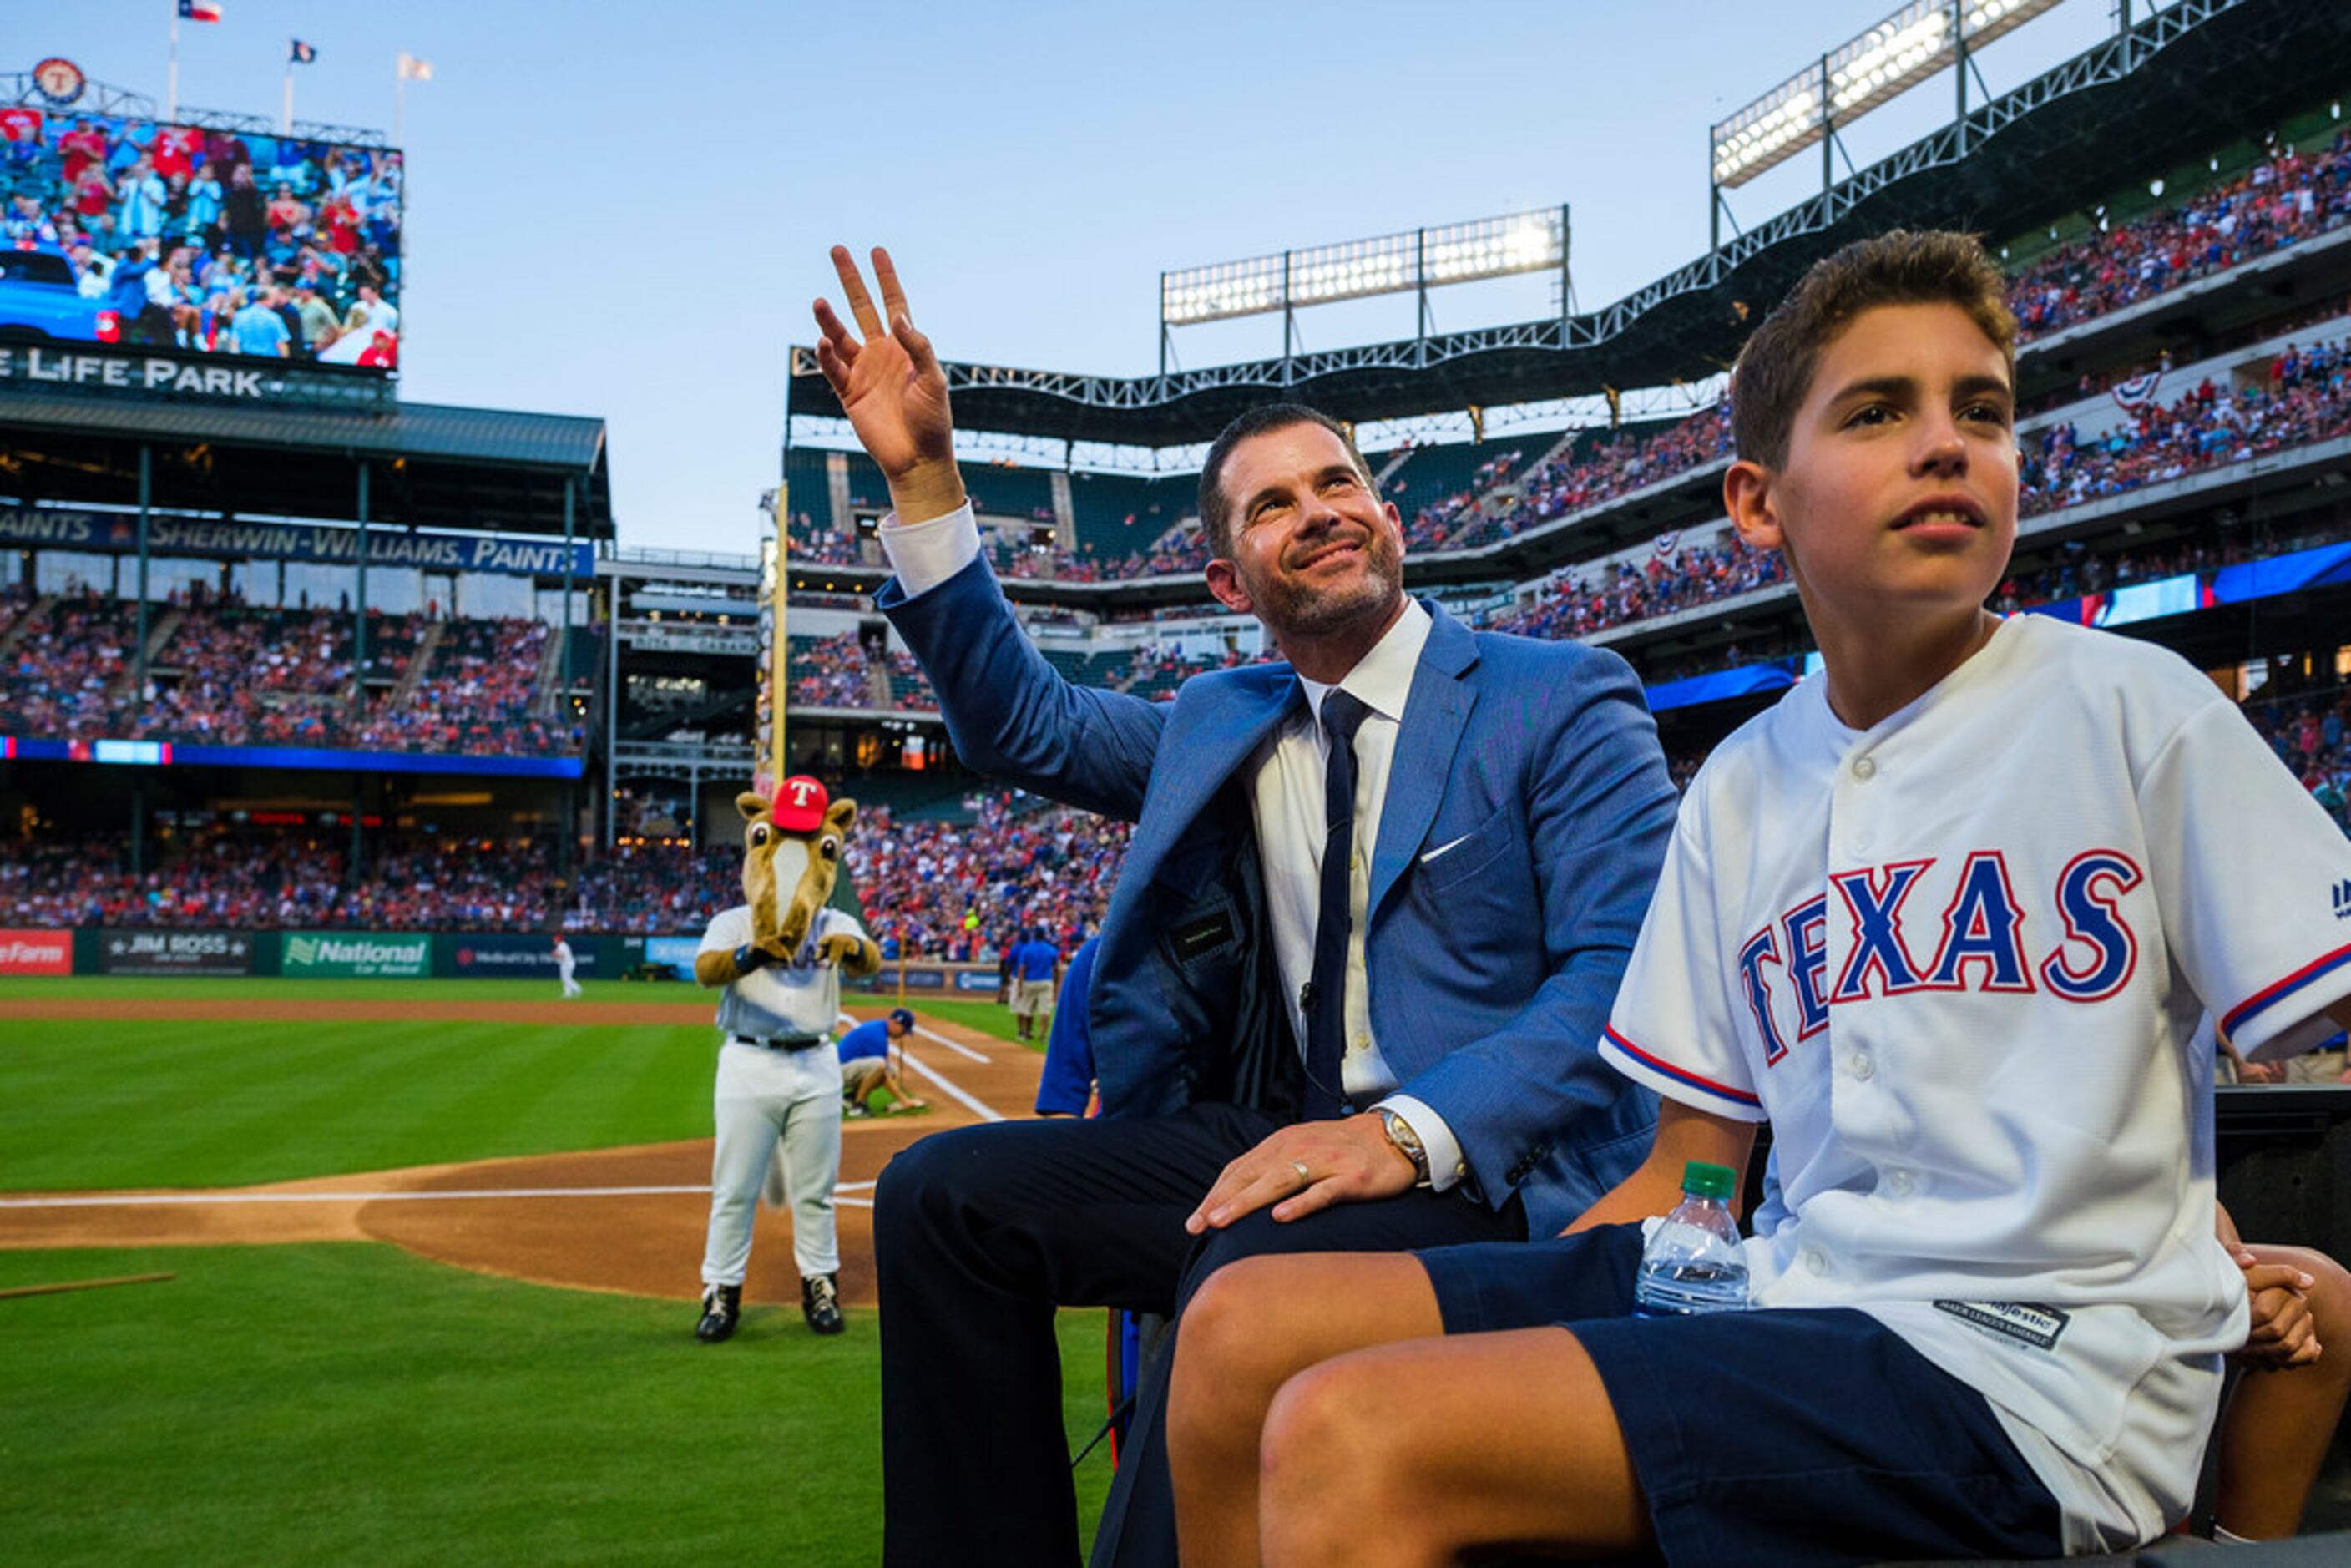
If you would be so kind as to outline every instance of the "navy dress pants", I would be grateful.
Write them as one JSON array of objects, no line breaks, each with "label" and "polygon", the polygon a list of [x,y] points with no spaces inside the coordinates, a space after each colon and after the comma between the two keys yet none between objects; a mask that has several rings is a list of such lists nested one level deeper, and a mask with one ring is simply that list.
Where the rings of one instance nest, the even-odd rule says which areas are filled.
[{"label": "navy dress pants", "polygon": [[[1057,1306],[1111,1307],[1171,1315],[1213,1270],[1237,1258],[1263,1253],[1402,1249],[1473,1241],[1524,1239],[1524,1216],[1515,1198],[1498,1214],[1459,1194],[1416,1191],[1379,1202],[1340,1205],[1292,1223],[1276,1223],[1263,1211],[1196,1239],[1182,1224],[1225,1166],[1282,1124],[1259,1111],[1203,1104],[1161,1119],[992,1124],[931,1135],[894,1157],[882,1173],[874,1198],[883,1363],[885,1553],[891,1568],[944,1564],[1072,1565],[1080,1556],[1054,1322]],[[1175,1532],[1164,1437],[1164,1409],[1172,1354],[1147,1367],[1092,1561],[1131,1567],[1175,1563]]]}]

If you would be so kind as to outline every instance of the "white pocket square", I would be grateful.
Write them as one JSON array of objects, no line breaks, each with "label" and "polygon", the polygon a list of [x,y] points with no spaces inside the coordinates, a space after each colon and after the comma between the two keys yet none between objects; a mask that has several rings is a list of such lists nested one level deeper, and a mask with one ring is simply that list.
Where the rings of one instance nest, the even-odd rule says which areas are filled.
[{"label": "white pocket square", "polygon": [[1419,858],[1419,863],[1426,865],[1434,862],[1468,840],[1473,834],[1465,834],[1422,854]]}]

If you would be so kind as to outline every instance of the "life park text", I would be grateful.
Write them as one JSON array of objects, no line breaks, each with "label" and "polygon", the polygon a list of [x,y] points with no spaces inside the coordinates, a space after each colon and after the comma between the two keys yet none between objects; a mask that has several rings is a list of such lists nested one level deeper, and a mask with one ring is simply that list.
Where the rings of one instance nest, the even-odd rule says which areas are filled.
[{"label": "life park text", "polygon": [[157,356],[137,359],[36,347],[0,345],[0,381],[266,400],[280,395],[282,389],[263,369],[238,369]]}]

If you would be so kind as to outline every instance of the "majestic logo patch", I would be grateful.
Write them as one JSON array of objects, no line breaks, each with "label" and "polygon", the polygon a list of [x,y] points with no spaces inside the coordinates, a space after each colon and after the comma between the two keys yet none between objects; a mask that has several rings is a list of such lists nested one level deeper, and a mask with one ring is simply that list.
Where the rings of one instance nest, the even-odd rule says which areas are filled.
[{"label": "majestic logo patch", "polygon": [[2351,918],[2351,879],[2345,879],[2335,885],[2333,891],[2333,904],[2335,915],[2338,919]]},{"label": "majestic logo patch", "polygon": [[2070,1313],[2051,1306],[2016,1302],[1967,1302],[1938,1299],[1933,1304],[1936,1308],[1989,1333],[2044,1351],[2053,1349],[2070,1322]]}]

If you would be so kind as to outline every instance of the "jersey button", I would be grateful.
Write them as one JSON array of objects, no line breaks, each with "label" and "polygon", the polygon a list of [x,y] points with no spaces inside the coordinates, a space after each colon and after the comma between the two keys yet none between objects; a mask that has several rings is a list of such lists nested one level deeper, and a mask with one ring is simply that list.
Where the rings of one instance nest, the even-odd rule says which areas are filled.
[{"label": "jersey button", "polygon": [[1817,1277],[1827,1275],[1829,1265],[1825,1254],[1818,1249],[1807,1249],[1802,1255],[1802,1263],[1807,1271]]},{"label": "jersey button", "polygon": [[1896,1197],[1907,1197],[1912,1192],[1915,1185],[1913,1176],[1906,1169],[1897,1168],[1888,1173],[1886,1182],[1889,1192]]},{"label": "jersey button", "polygon": [[1857,854],[1866,854],[1874,846],[1874,835],[1866,831],[1855,834],[1853,841],[1854,851]]},{"label": "jersey button", "polygon": [[1876,765],[1871,757],[1864,756],[1855,759],[1852,766],[1852,772],[1855,778],[1865,782],[1873,778],[1876,771]]},{"label": "jersey button", "polygon": [[1849,1054],[1847,1061],[1847,1069],[1852,1077],[1858,1081],[1866,1081],[1874,1076],[1875,1067],[1874,1059],[1867,1051],[1857,1050]]}]

